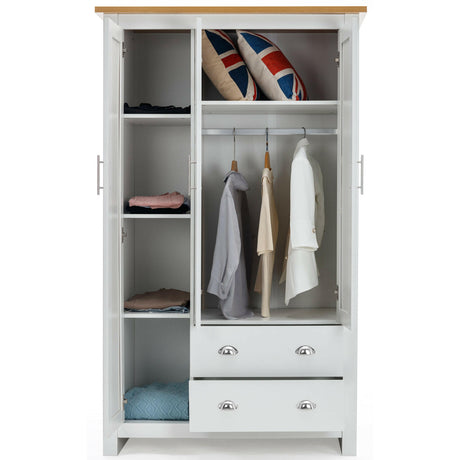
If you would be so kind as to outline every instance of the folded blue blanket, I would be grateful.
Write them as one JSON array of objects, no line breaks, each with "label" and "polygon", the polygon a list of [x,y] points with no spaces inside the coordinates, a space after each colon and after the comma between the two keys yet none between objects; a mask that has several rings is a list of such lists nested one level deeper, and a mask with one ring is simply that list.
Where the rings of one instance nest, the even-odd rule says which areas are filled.
[{"label": "folded blue blanket", "polygon": [[188,404],[189,400],[188,393],[188,381],[179,383],[154,383],[140,387],[135,387],[129,390],[125,395],[127,402],[125,405],[125,420],[189,420],[189,411]]}]

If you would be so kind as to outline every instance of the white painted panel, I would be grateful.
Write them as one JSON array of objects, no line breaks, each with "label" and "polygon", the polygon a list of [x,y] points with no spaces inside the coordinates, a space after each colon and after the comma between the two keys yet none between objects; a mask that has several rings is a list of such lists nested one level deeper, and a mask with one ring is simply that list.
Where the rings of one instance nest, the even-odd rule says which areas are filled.
[{"label": "white painted panel", "polygon": [[122,63],[122,51],[123,31],[108,18],[104,18],[104,176],[104,217],[103,221],[104,235],[104,324],[104,449],[107,453],[113,449],[113,438],[123,417],[122,406],[121,358],[121,315],[120,280],[121,193],[121,117],[120,102],[122,95],[121,85]]},{"label": "white painted panel", "polygon": [[341,322],[350,329],[354,327],[357,304],[357,250],[358,228],[358,77],[358,16],[348,18],[349,26],[341,31],[339,36],[340,48],[340,88],[339,111],[341,122],[339,142],[339,149],[341,153],[340,164],[340,214],[341,237],[339,294],[338,311]]},{"label": "white painted panel", "polygon": [[[277,326],[266,327],[254,326],[220,326],[214,327],[210,326],[192,330],[191,337],[191,374],[193,378],[200,377],[338,377],[343,375],[343,353],[342,326],[293,326],[289,327]],[[219,354],[218,350],[227,345],[234,347],[238,352],[234,355],[225,355]],[[310,355],[299,355],[294,352],[301,346],[313,347],[314,353]]]},{"label": "white painted panel", "polygon": [[190,291],[190,244],[189,237],[190,233],[188,220],[144,219],[135,221],[135,228],[134,235],[128,235],[128,239],[134,237],[135,243],[135,293],[142,293],[163,288],[177,289]]},{"label": "white painted panel", "polygon": [[203,28],[214,29],[228,29],[245,28],[252,29],[323,29],[336,30],[342,26],[346,15],[322,14],[206,14],[200,15],[188,14],[119,14],[117,16],[119,25],[126,29],[182,29],[193,28],[198,17],[202,19],[203,23]]},{"label": "white painted panel", "polygon": [[189,379],[189,323],[185,321],[179,321],[175,319],[152,320],[139,319],[133,320],[135,324],[134,347],[134,385],[138,386],[158,382],[181,382]]},{"label": "white painted panel", "polygon": [[190,54],[190,31],[183,31],[167,32],[163,31],[132,32],[127,37],[125,45],[127,52],[130,80],[131,87],[127,89],[125,102],[132,106],[145,102],[155,105],[166,106],[170,105],[183,106],[190,105],[190,74],[189,70]]},{"label": "white painted panel", "polygon": [[199,328],[201,319],[201,313],[203,300],[201,282],[202,284],[202,240],[203,232],[202,223],[204,212],[202,200],[202,175],[203,171],[202,160],[202,104],[202,27],[201,18],[196,19],[194,34],[194,85],[194,133],[193,137],[194,141],[194,146],[191,157],[191,180],[193,204],[192,213],[192,222],[194,238],[194,291],[193,314],[193,324]]},{"label": "white painted panel", "polygon": [[[339,380],[265,380],[213,380],[209,381],[190,381],[190,431],[229,432],[238,432],[277,431],[281,432],[310,431],[340,431],[343,427],[343,382]],[[298,403],[305,400],[311,401],[317,407],[311,410],[301,410],[297,408]],[[220,403],[228,400],[237,405],[237,410],[222,410],[218,407]]]},{"label": "white painted panel", "polygon": [[296,439],[319,438],[339,438],[343,434],[339,431],[315,432],[297,432],[291,433],[287,432],[275,433],[258,433],[254,432],[248,433],[227,433],[210,433],[190,432],[189,426],[189,422],[183,421],[129,421],[122,424],[118,431],[118,436],[122,438],[174,438],[221,439]]},{"label": "white painted panel", "polygon": [[162,126],[134,125],[132,144],[125,153],[133,164],[134,184],[134,195],[157,195],[169,192],[177,191],[183,194],[188,194],[188,157],[190,153],[190,126]]},{"label": "white painted panel", "polygon": [[339,298],[338,310],[340,321],[345,326],[344,333],[344,353],[346,358],[344,362],[344,398],[345,410],[344,427],[341,446],[343,455],[356,455],[357,403],[357,309],[358,287],[357,283],[358,235],[358,130],[358,66],[359,50],[358,46],[359,20],[358,15],[351,15],[346,18],[346,24],[339,34],[339,41],[341,53],[340,78],[340,96],[341,136],[339,149],[341,153],[341,210],[342,214],[341,235]]}]

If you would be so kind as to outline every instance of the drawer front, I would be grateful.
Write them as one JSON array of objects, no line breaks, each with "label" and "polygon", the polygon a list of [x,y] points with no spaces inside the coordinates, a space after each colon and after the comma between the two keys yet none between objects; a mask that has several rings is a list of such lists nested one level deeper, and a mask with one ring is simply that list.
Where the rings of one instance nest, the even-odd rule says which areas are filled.
[{"label": "drawer front", "polygon": [[190,431],[201,432],[259,432],[263,431],[286,432],[313,431],[343,431],[344,421],[343,380],[207,380],[190,381]]},{"label": "drawer front", "polygon": [[339,377],[343,375],[343,337],[342,326],[215,326],[192,328],[191,335],[191,377]]}]

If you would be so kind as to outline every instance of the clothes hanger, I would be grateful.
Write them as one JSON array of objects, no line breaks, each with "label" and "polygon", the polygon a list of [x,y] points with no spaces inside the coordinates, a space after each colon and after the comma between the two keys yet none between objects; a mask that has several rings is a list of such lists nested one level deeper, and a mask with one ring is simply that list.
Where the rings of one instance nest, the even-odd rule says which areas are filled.
[{"label": "clothes hanger", "polygon": [[269,168],[267,169],[271,170],[270,162],[270,158],[268,146],[268,128],[266,128],[266,146],[265,159],[265,163],[264,168]]},{"label": "clothes hanger", "polygon": [[236,142],[235,133],[236,129],[234,127],[233,130],[233,135],[234,145],[233,160],[231,166],[231,171],[238,172],[238,165],[236,159]]}]

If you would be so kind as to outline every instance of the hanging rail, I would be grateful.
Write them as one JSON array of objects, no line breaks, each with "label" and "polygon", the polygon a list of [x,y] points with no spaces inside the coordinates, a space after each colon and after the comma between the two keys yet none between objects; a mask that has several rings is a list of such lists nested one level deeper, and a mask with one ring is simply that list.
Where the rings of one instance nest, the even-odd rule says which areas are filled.
[{"label": "hanging rail", "polygon": [[[202,135],[214,135],[223,136],[260,135],[266,136],[267,128],[227,128],[206,128],[208,129],[202,129]],[[309,136],[314,135],[337,135],[337,129],[317,129],[309,128],[311,129],[297,128],[268,128],[268,136],[269,135],[305,135]]]}]

